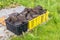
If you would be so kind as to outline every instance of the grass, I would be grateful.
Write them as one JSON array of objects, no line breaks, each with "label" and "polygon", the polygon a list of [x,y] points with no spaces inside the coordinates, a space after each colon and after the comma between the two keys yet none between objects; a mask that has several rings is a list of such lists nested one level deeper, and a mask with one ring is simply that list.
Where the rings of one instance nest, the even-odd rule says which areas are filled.
[{"label": "grass", "polygon": [[[11,40],[60,40],[60,18],[59,17],[60,17],[60,0],[13,0],[13,1],[11,0],[10,2],[9,0],[7,1],[7,0],[5,0],[3,3],[1,0],[0,2],[2,2],[2,5],[0,4],[0,8],[2,8],[2,6],[4,7],[10,5],[10,4],[15,2],[15,3],[19,3],[20,5],[23,5],[27,7],[34,7],[34,6],[40,5],[43,6],[43,8],[46,8],[50,13],[49,13],[49,18],[52,18],[48,22],[46,22],[46,24],[42,24],[42,25],[37,26],[37,28],[33,29],[33,31],[26,33],[24,35],[21,36],[12,37]],[[6,2],[8,2],[9,4],[7,4]],[[5,3],[5,4],[4,4]],[[7,5],[6,5],[7,4]]]}]

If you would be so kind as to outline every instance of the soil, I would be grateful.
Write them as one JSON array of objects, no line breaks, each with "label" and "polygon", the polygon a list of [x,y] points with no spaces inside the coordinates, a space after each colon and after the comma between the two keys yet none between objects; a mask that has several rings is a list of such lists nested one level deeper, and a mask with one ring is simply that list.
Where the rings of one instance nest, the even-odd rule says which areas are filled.
[{"label": "soil", "polygon": [[14,13],[10,14],[8,18],[7,17],[8,22],[10,22],[12,24],[17,25],[21,24],[25,22],[29,22],[27,21],[31,20],[36,17],[46,12],[46,9],[44,9],[40,6],[39,5],[33,8],[34,9],[30,8],[25,8],[23,12],[19,13]]}]

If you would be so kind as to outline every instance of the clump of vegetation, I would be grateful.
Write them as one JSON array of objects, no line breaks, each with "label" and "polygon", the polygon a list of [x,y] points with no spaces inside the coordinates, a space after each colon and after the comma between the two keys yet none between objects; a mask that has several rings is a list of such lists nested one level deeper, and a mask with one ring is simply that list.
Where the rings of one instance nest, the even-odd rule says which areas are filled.
[{"label": "clump of vegetation", "polygon": [[3,0],[5,1],[1,0],[0,1],[0,9],[6,8],[10,8],[18,6],[19,4],[15,2],[17,1],[14,0]]}]

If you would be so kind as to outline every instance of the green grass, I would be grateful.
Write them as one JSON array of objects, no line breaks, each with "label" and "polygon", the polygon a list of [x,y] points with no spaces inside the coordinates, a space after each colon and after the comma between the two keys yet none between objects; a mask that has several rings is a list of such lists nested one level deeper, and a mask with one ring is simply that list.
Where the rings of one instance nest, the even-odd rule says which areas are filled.
[{"label": "green grass", "polygon": [[[24,35],[21,36],[12,37],[11,40],[60,40],[60,18],[59,18],[60,17],[60,0],[37,0],[34,2],[34,0],[14,0],[14,1],[12,1],[12,4],[13,2],[18,3],[27,7],[34,7],[34,6],[40,5],[43,6],[43,8],[45,8],[51,13],[49,13],[49,18],[52,18],[48,22],[46,22],[46,24],[42,24],[42,25],[37,26],[38,27],[32,30],[31,32],[26,33]],[[2,5],[0,3],[1,7],[0,8],[2,8],[2,6],[5,7],[6,6],[6,4],[9,5],[11,4],[11,1],[10,2],[5,0],[4,2],[2,2]],[[6,3],[7,1],[9,4]],[[1,1],[0,2],[1,2]],[[4,4],[5,3],[5,4]]]}]

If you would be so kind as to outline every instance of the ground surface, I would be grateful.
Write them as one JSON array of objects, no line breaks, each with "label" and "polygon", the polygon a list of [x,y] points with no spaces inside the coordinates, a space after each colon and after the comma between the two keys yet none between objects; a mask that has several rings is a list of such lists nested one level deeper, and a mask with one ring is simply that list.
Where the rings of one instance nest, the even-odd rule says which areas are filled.
[{"label": "ground surface", "polygon": [[[43,24],[36,27],[38,28],[33,29],[33,31],[23,34],[25,35],[12,37],[9,39],[14,40],[60,40],[60,17],[59,19],[60,15],[60,0],[36,0],[34,5],[34,0],[14,0],[14,3],[15,2],[28,7],[33,7],[37,5],[41,5],[45,8],[50,12],[49,14],[49,18],[52,18],[45,24]],[[0,7],[1,5],[2,7],[1,6],[0,8],[4,7],[3,8],[7,5],[6,4],[8,5],[12,3],[13,3],[13,1],[9,1],[4,0],[6,1],[2,2],[2,5],[0,3]],[[8,4],[6,3],[8,2]],[[1,0],[0,1],[1,3]]]},{"label": "ground surface", "polygon": [[[8,19],[8,15],[14,12],[18,12],[19,14],[21,12],[26,8],[22,6],[18,6],[14,8],[4,9],[0,10],[0,40],[7,40],[12,36],[14,35],[11,31],[7,30],[7,28],[8,27],[4,26],[4,24],[2,24],[7,17]],[[4,15],[4,20],[2,21],[1,19]]]}]

